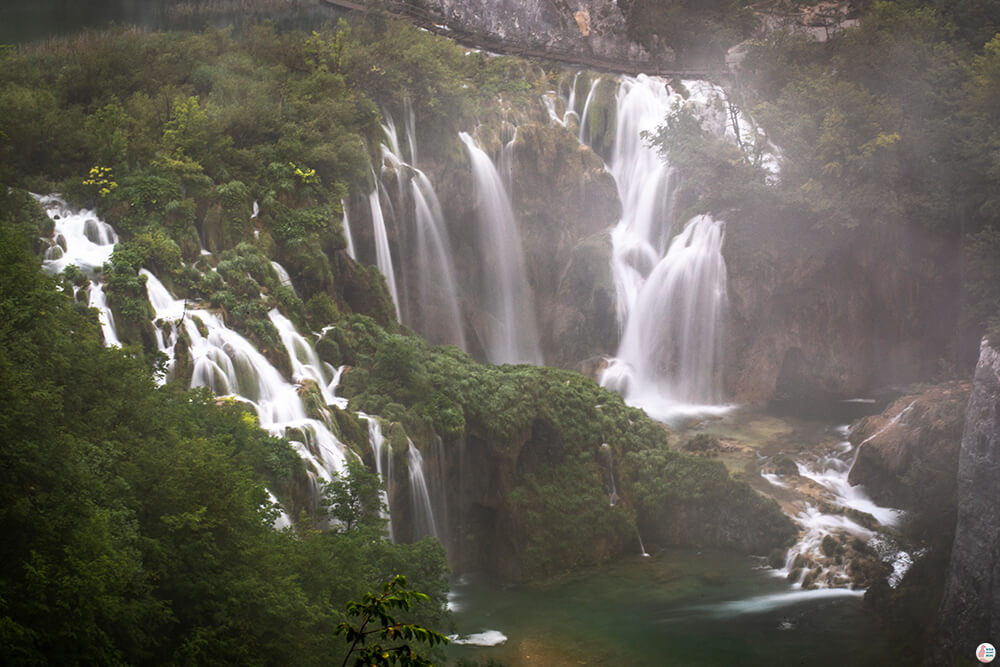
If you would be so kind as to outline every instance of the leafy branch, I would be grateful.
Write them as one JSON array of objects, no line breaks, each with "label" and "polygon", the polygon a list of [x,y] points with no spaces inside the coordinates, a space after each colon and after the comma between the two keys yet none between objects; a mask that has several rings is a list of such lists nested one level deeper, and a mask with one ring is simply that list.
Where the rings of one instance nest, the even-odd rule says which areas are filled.
[{"label": "leafy branch", "polygon": [[[407,590],[405,576],[397,575],[383,585],[382,594],[366,593],[361,603],[352,600],[345,605],[348,616],[360,617],[360,624],[356,626],[346,621],[338,625],[336,634],[343,634],[350,647],[341,667],[347,667],[353,654],[358,653],[353,663],[354,667],[401,665],[405,667],[432,667],[432,663],[415,652],[409,642],[420,642],[432,645],[449,643],[448,637],[415,624],[401,623],[389,612],[394,609],[409,611],[415,602],[428,601],[428,596],[420,592]],[[387,648],[381,644],[385,642],[404,641],[399,645]],[[377,636],[382,642],[366,645],[373,636]],[[369,630],[369,624],[374,623],[378,624]]]}]

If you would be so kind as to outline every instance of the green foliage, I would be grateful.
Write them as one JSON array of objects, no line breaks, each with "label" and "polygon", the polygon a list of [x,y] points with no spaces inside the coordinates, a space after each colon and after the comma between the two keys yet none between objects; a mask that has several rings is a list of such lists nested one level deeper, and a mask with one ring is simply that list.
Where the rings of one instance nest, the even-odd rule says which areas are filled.
[{"label": "green foliage", "polygon": [[797,532],[790,519],[782,513],[776,502],[757,493],[744,481],[733,481],[721,462],[698,457],[687,456],[660,445],[631,453],[628,457],[628,474],[632,480],[643,535],[668,544],[683,544],[697,535],[698,544],[742,548],[765,556],[774,546],[781,546],[793,539]]},{"label": "green foliage", "polygon": [[[414,624],[400,623],[391,612],[395,609],[409,611],[415,603],[428,601],[427,595],[406,589],[406,577],[397,575],[383,585],[381,594],[366,593],[361,602],[350,601],[346,606],[347,616],[360,617],[359,625],[355,626],[348,622],[341,623],[337,629],[337,634],[343,634],[350,647],[342,665],[347,666],[353,653],[357,652],[353,663],[355,667],[399,665],[406,667],[431,667],[432,663],[420,655],[410,646],[410,642],[424,643],[431,646],[448,643],[448,637]],[[376,636],[382,642],[370,643]],[[369,622],[377,627],[369,629]]]},{"label": "green foliage", "polygon": [[[40,269],[31,247],[38,208],[3,188],[0,227],[0,394],[5,407],[0,422],[0,528],[7,536],[0,544],[0,660],[5,664],[325,664],[342,660],[348,650],[334,633],[342,617],[334,610],[401,572],[428,593],[429,600],[412,608],[407,624],[440,623],[445,617],[446,566],[440,544],[394,545],[366,534],[279,533],[270,526],[277,512],[267,501],[265,483],[288,506],[305,477],[302,461],[286,441],[265,434],[247,405],[233,401],[219,403],[205,390],[186,392],[175,386],[157,388],[145,367],[128,351],[102,346],[95,313],[77,308]],[[132,247],[121,254],[122,268],[138,266]]]},{"label": "green foliage", "polygon": [[343,474],[335,475],[323,488],[323,508],[334,523],[333,531],[348,532],[362,530],[374,530],[378,535],[384,531],[387,520],[383,518],[386,508],[381,496],[382,484],[377,474],[370,471],[357,459],[348,456],[347,469]]}]

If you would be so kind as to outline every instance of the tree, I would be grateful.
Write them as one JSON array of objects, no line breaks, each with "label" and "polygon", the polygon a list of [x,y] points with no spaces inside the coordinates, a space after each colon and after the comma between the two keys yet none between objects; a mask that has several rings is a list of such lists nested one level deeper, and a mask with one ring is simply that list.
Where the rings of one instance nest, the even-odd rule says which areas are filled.
[{"label": "tree", "polygon": [[[350,647],[341,667],[346,667],[354,654],[354,667],[400,665],[404,667],[431,667],[432,663],[414,651],[410,644],[413,640],[431,645],[448,644],[448,638],[436,632],[415,624],[402,623],[389,613],[392,609],[410,610],[414,602],[425,602],[429,597],[422,593],[408,590],[405,576],[397,575],[383,585],[382,594],[366,593],[361,603],[352,600],[346,604],[346,611],[349,616],[361,618],[357,626],[345,621],[338,626],[336,634],[343,634]],[[377,637],[381,642],[367,644],[372,637]],[[384,644],[398,641],[404,642],[391,646]],[[369,630],[369,623],[377,625]]]},{"label": "tree", "polygon": [[349,533],[362,528],[374,528],[381,532],[386,522],[383,517],[386,509],[382,496],[381,480],[358,459],[352,457],[347,460],[347,473],[335,474],[331,480],[325,484],[323,494],[323,505],[329,517],[340,524],[334,529],[340,532]]}]

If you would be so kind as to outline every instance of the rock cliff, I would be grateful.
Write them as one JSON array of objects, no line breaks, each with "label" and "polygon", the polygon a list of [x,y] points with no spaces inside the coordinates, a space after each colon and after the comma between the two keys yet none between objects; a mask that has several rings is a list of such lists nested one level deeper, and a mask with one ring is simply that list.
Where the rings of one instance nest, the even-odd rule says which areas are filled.
[{"label": "rock cliff", "polygon": [[958,660],[971,661],[976,646],[981,642],[996,641],[1000,634],[1000,508],[997,503],[1000,493],[1000,350],[983,341],[967,411],[958,467],[958,511],[955,539],[938,618],[938,629],[932,664],[958,664]]},{"label": "rock cliff", "polygon": [[952,341],[958,306],[953,296],[958,282],[957,251],[950,243],[929,241],[898,227],[867,231],[834,244],[820,232],[796,230],[794,221],[774,221],[767,230],[731,223],[725,251],[729,278],[730,315],[724,380],[728,394],[735,402],[752,404],[784,399],[805,405],[835,398],[850,398],[883,385],[915,383],[935,374],[948,362],[941,357]]},{"label": "rock cliff", "polygon": [[933,386],[897,399],[883,413],[866,418],[855,425],[849,438],[859,451],[849,476],[851,485],[861,484],[878,504],[917,512],[925,522],[949,523],[954,514],[958,458],[970,388],[969,383],[953,382]]},{"label": "rock cliff", "polygon": [[508,51],[536,51],[558,56],[599,59],[611,63],[627,63],[631,66],[646,64],[654,67],[673,65],[673,51],[663,46],[652,52],[628,38],[626,20],[617,3],[612,0],[408,0],[399,3],[410,11],[439,20],[454,31],[476,36],[480,42],[501,44]]}]

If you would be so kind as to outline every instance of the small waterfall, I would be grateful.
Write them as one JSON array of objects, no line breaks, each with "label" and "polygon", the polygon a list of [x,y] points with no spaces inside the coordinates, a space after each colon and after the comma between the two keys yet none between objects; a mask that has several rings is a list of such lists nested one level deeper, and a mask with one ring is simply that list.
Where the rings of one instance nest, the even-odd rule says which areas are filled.
[{"label": "small waterfall", "polygon": [[[617,356],[609,365],[602,378],[602,384],[620,392],[629,402],[644,408],[651,415],[662,419],[691,408],[683,404],[712,405],[722,402],[721,383],[718,376],[722,361],[721,333],[726,301],[726,273],[721,251],[724,238],[724,225],[706,216],[697,216],[673,239],[668,250],[638,289],[635,300],[630,306]],[[617,267],[621,273],[628,273],[630,267]]]},{"label": "small waterfall", "polygon": [[535,320],[533,298],[526,281],[526,271],[520,237],[508,194],[499,175],[490,158],[466,132],[459,134],[469,153],[479,199],[480,257],[488,278],[485,282],[484,306],[492,319],[486,338],[488,359],[493,363],[543,363]]},{"label": "small waterfall", "polygon": [[158,349],[168,358],[165,376],[156,378],[162,383],[172,379],[175,360],[175,349],[178,338],[178,322],[182,321],[185,315],[186,303],[184,299],[175,299],[155,275],[145,269],[141,269],[139,273],[146,278],[146,288],[149,301],[155,313],[154,326],[156,333]]},{"label": "small waterfall", "polygon": [[94,211],[87,209],[75,211],[69,209],[65,201],[56,195],[41,196],[33,195],[54,222],[54,240],[46,253],[42,265],[43,270],[52,275],[57,275],[70,266],[75,266],[91,278],[88,305],[97,310],[105,344],[109,346],[120,346],[113,315],[107,304],[102,284],[98,277],[105,263],[109,261],[118,237],[113,228],[105,222],[98,219]]},{"label": "small waterfall", "polygon": [[[724,239],[724,224],[707,216],[695,216],[677,233],[680,221],[675,218],[676,173],[647,142],[643,133],[655,131],[674,106],[685,99],[670,90],[663,80],[641,76],[621,79],[617,96],[616,134],[610,171],[616,181],[623,208],[621,219],[612,232],[612,270],[616,287],[616,308],[622,336],[617,353],[602,376],[601,383],[620,392],[630,404],[643,408],[656,419],[667,420],[688,412],[707,412],[721,409],[721,339],[726,307],[726,271],[721,251]],[[691,103],[708,110],[718,89],[691,83]],[[595,80],[584,104],[584,121],[597,84]]]},{"label": "small waterfall", "polygon": [[[218,316],[208,311],[192,310],[183,322],[190,341],[190,352],[193,365],[191,387],[206,386],[218,395],[228,395],[251,404],[256,409],[261,427],[278,436],[292,432],[301,434],[302,440],[289,439],[302,458],[312,464],[321,479],[329,480],[332,473],[340,474],[345,468],[345,446],[339,442],[323,421],[309,417],[296,386],[290,383],[244,338],[224,325]],[[286,332],[282,339],[294,367],[305,376],[309,376],[311,363],[302,363],[298,355],[304,352],[298,344],[305,339],[289,337]],[[195,318],[208,334],[203,337]],[[318,383],[325,389],[322,377]]]},{"label": "small waterfall", "polygon": [[270,490],[267,490],[269,502],[278,509],[278,514],[275,519],[273,525],[276,530],[282,530],[286,528],[291,527],[292,523],[291,519],[278,500]]},{"label": "small waterfall", "polygon": [[[874,548],[882,560],[892,562],[894,570],[889,583],[895,587],[913,561],[911,555],[897,546],[890,537],[862,525],[848,516],[824,511],[812,504],[807,504],[803,510],[793,517],[801,530],[798,542],[789,549],[782,575],[787,577],[798,568],[799,572],[793,583],[800,588],[809,574],[811,585],[819,588],[849,586],[851,579],[844,566],[833,561],[823,550],[824,538],[830,535],[848,535],[859,538]],[[910,403],[877,432],[855,447],[846,438],[848,427],[841,427],[840,432],[844,438],[827,453],[796,463],[799,476],[812,481],[824,489],[829,503],[834,506],[869,514],[882,526],[893,528],[899,525],[904,512],[875,504],[860,486],[851,486],[847,481],[861,445],[876,437],[903,419],[914,403]],[[767,475],[768,482],[787,488],[788,484],[779,480],[777,475]]]},{"label": "small waterfall", "polygon": [[348,214],[348,210],[345,202],[341,199],[342,215],[342,222],[343,232],[345,236],[346,244],[346,251],[349,257],[354,260],[357,260],[357,256],[350,225]]},{"label": "small waterfall", "polygon": [[601,77],[595,77],[591,84],[588,94],[585,99],[583,109],[579,119],[579,125],[578,138],[580,142],[590,143],[591,139],[590,135],[586,133],[589,110],[594,94],[601,82]]},{"label": "small waterfall", "polygon": [[386,510],[384,517],[388,522],[388,531],[390,540],[394,541],[394,533],[391,515],[391,509],[388,491],[392,484],[392,455],[391,448],[386,446],[384,435],[376,418],[358,413],[362,417],[367,419],[369,432],[369,442],[378,475],[383,482],[383,487],[381,494]]},{"label": "small waterfall", "polygon": [[436,524],[433,509],[424,471],[423,457],[411,440],[408,446],[407,457],[412,506],[414,514],[414,520],[413,533],[414,537],[431,535],[440,538]]},{"label": "small waterfall", "polygon": [[286,269],[281,264],[276,261],[270,261],[271,265],[278,277],[281,285],[292,289],[293,293],[295,293],[294,286]]},{"label": "small waterfall", "polygon": [[421,322],[419,329],[433,342],[454,344],[464,349],[466,344],[458,300],[458,287],[451,258],[452,254],[440,204],[429,180],[420,170],[414,170],[411,185],[414,204],[417,235],[415,262],[419,278],[416,284],[418,310]]},{"label": "small waterfall", "polygon": [[380,188],[377,184],[369,195],[369,201],[373,226],[377,266],[385,278],[395,309],[398,319],[400,315],[399,299],[395,275],[385,222],[380,199]]},{"label": "small waterfall", "polygon": [[395,177],[397,194],[394,210],[396,226],[403,234],[410,251],[403,256],[403,274],[409,278],[404,282],[405,292],[399,305],[402,320],[434,344],[454,344],[464,349],[466,345],[452,251],[443,212],[433,185],[425,173],[415,166],[417,146],[411,110],[407,115],[406,144],[410,153],[410,161],[401,153],[400,142],[391,118],[386,113],[386,124],[382,127],[388,143],[382,145],[383,175],[390,173]]},{"label": "small waterfall", "polygon": [[95,281],[91,281],[88,306],[97,310],[103,337],[106,346],[121,347],[121,342],[117,335],[116,327],[112,311],[107,305],[105,296],[102,284]]}]

